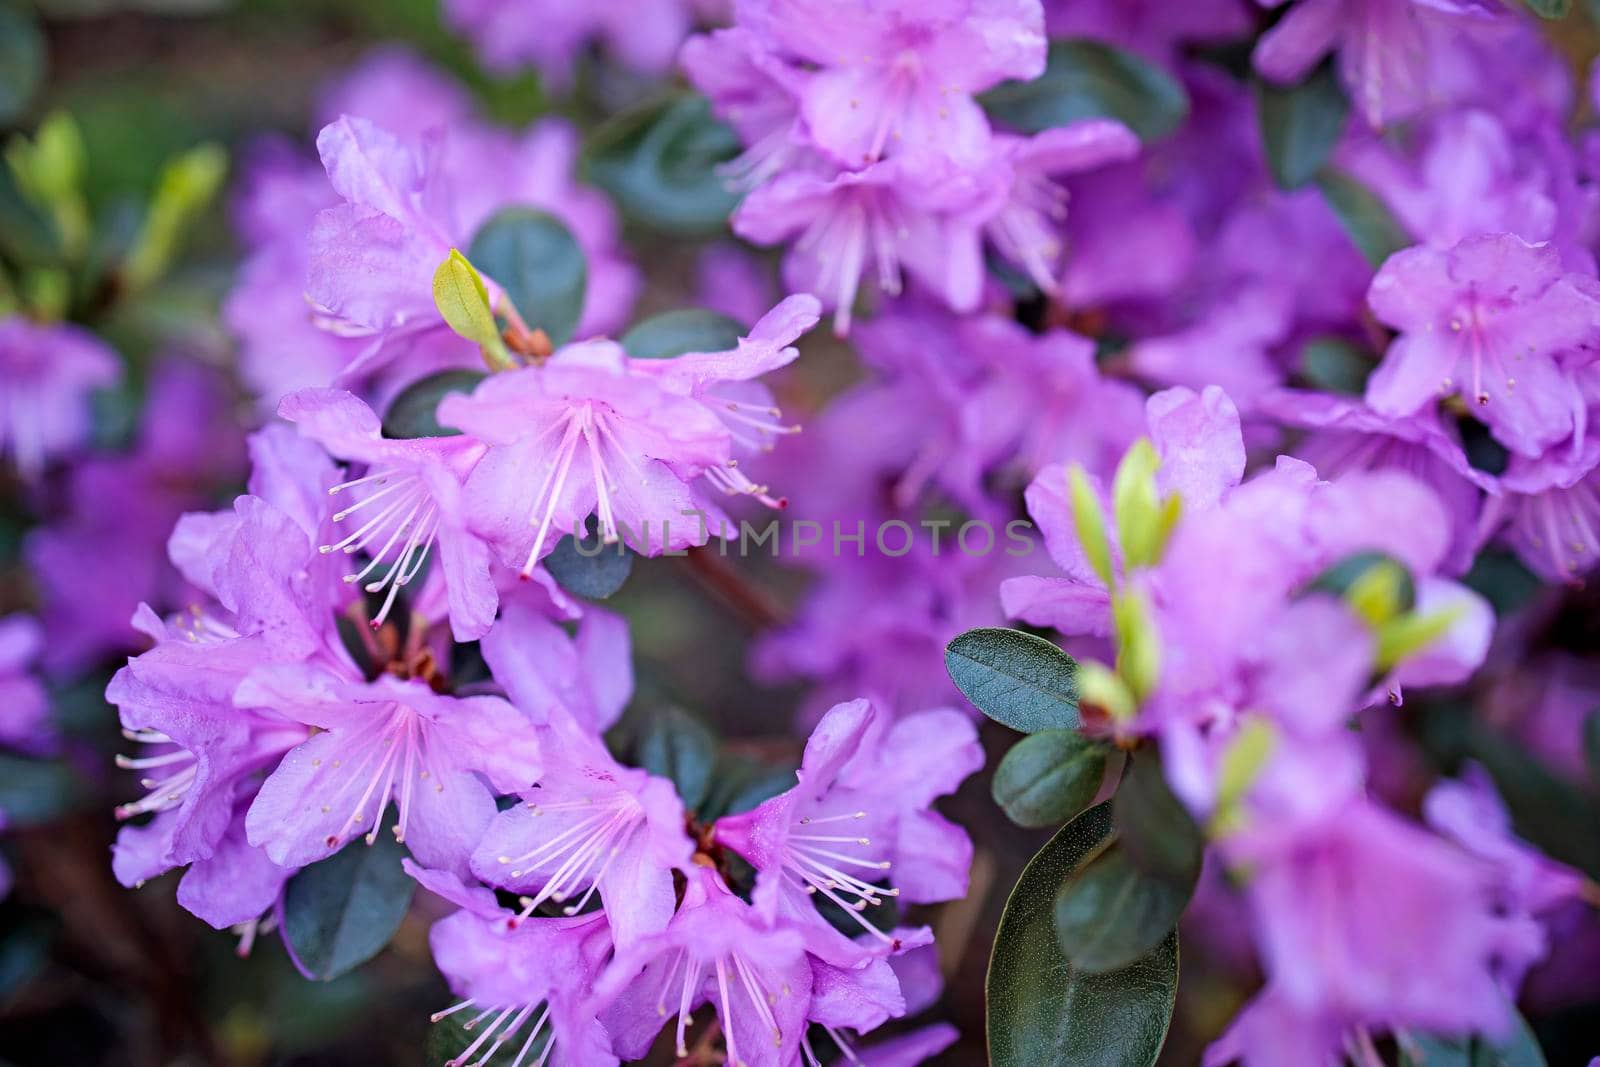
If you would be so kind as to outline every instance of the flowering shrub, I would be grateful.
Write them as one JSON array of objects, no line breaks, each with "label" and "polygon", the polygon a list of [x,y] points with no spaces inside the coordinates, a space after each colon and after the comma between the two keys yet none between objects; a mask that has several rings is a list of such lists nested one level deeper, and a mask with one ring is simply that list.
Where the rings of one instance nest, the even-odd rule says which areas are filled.
[{"label": "flowering shrub", "polygon": [[[1600,79],[1582,90],[1568,57],[1592,51],[1593,29],[1555,0],[445,0],[419,32],[449,70],[402,43],[382,44],[318,89],[300,137],[252,127],[230,153],[203,142],[163,157],[133,198],[92,181],[117,156],[92,118],[40,88],[46,51],[71,55],[53,14],[0,4],[0,1057],[132,1063],[292,1056],[258,1007],[308,994],[248,995],[215,1027],[164,989],[160,1037],[123,1037],[100,1059],[28,1033],[66,982],[40,964],[109,938],[118,971],[186,971],[141,914],[169,895],[266,974],[278,945],[320,1004],[405,1005],[397,1063],[603,1066],[1581,1064],[1599,1047],[1600,677],[1586,583],[1600,561]],[[230,206],[234,264],[208,226],[219,200]],[[71,936],[58,947],[38,916],[53,907]],[[90,874],[57,858],[92,841]]]}]

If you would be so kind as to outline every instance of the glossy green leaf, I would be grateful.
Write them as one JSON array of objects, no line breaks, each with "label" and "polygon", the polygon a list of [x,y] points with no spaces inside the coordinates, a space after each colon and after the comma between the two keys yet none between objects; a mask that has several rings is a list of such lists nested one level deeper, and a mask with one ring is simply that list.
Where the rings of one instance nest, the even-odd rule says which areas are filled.
[{"label": "glossy green leaf", "polygon": [[1141,870],[1191,890],[1198,876],[1204,848],[1204,837],[1188,811],[1172,792],[1158,758],[1146,748],[1132,759],[1113,800],[1113,818],[1121,845],[1131,859]]},{"label": "glossy green leaf", "polygon": [[1300,371],[1307,384],[1323,391],[1358,396],[1364,393],[1367,380],[1376,364],[1371,354],[1360,346],[1339,337],[1326,336],[1308,340],[1301,350]]},{"label": "glossy green leaf", "polygon": [[1458,1038],[1443,1038],[1421,1034],[1410,1034],[1402,1044],[1401,1067],[1546,1067],[1546,1059],[1526,1021],[1513,1008],[1514,1026],[1511,1034],[1500,1042],[1490,1042],[1480,1037]]},{"label": "glossy green leaf", "polygon": [[1600,783],[1600,708],[1590,712],[1584,722],[1583,737],[1585,759],[1591,778]]},{"label": "glossy green leaf", "polygon": [[1465,754],[1481,763],[1493,779],[1510,812],[1516,832],[1553,858],[1579,869],[1592,878],[1600,878],[1600,804],[1589,792],[1553,774],[1544,764],[1511,738],[1474,722],[1468,732]]},{"label": "glossy green leaf", "polygon": [[664,312],[643,320],[635,325],[622,337],[621,342],[628,355],[635,358],[667,358],[690,352],[721,352],[735,349],[739,341],[748,331],[734,319],[708,309],[687,308]]},{"label": "glossy green leaf", "polygon": [[470,393],[486,376],[483,372],[468,370],[451,370],[434,373],[413,383],[401,392],[390,405],[383,421],[383,436],[395,439],[406,439],[460,435],[460,430],[442,426],[437,422],[437,408],[442,398],[452,393]]},{"label": "glossy green leaf", "polygon": [[554,549],[542,562],[547,571],[567,591],[588,599],[605,599],[619,591],[631,572],[635,554],[620,542],[608,545],[604,544],[592,521],[586,537],[579,543],[571,534],[562,537]]},{"label": "glossy green leaf", "polygon": [[1332,62],[1326,62],[1298,85],[1279,87],[1263,81],[1256,82],[1256,99],[1264,147],[1274,179],[1281,188],[1293,189],[1309,183],[1329,159],[1337,143],[1349,112],[1349,103],[1339,83]]},{"label": "glossy green leaf", "polygon": [[331,857],[300,870],[286,885],[283,906],[283,935],[301,969],[311,977],[323,981],[343,975],[374,956],[388,944],[407,912],[416,884],[400,865],[406,851],[387,830],[387,821],[371,847],[358,838]]},{"label": "glossy green leaf", "polygon": [[992,785],[992,797],[1012,821],[1023,827],[1045,827],[1071,819],[1089,806],[1098,791],[1104,775],[1107,747],[1072,730],[1046,730],[1023,738],[1009,750],[997,768]]},{"label": "glossy green leaf", "polygon": [[1572,11],[1572,0],[1524,0],[1528,8],[1541,18],[1552,20],[1563,18]]},{"label": "glossy green leaf", "polygon": [[992,951],[986,986],[988,1045],[991,1067],[1151,1067],[1159,1056],[1172,1015],[1178,976],[1177,934],[1170,935],[1147,956],[1123,970],[1094,975],[1070,964],[1062,953],[1055,933],[1054,912],[1058,887],[1066,877],[1105,842],[1111,832],[1110,805],[1102,804],[1085,812],[1055,835],[1029,862],[1007,902]]},{"label": "glossy green leaf", "polygon": [[650,103],[616,117],[596,132],[587,149],[586,170],[589,179],[606,190],[628,215],[652,227],[680,235],[700,235],[722,231],[737,201],[717,169],[740,153],[741,145],[733,131],[712,117],[707,102],[699,95],[683,94]]},{"label": "glossy green leaf", "polygon": [[1076,661],[1047,640],[1015,630],[1000,628],[980,628],[967,631],[951,641],[945,651],[946,666],[952,680],[973,704],[997,722],[1027,734],[1049,729],[1075,729],[1080,723]]},{"label": "glossy green leaf", "polygon": [[1391,255],[1414,243],[1403,227],[1388,208],[1373,192],[1351,177],[1331,168],[1325,168],[1315,179],[1329,205],[1356,246],[1374,267],[1379,266]]},{"label": "glossy green leaf", "polygon": [[34,17],[15,0],[0,0],[0,125],[8,124],[19,118],[26,109],[43,80],[46,66],[45,40]]},{"label": "glossy green leaf", "polygon": [[697,811],[710,792],[713,772],[717,759],[717,739],[698,718],[676,707],[667,706],[651,714],[639,739],[636,756],[639,765],[651,773],[673,781],[687,810]]},{"label": "glossy green leaf", "polygon": [[1181,84],[1166,71],[1131,52],[1097,41],[1076,38],[1051,44],[1046,71],[1040,78],[1025,82],[1006,82],[982,95],[981,103],[993,118],[1024,133],[1036,133],[1087,118],[1105,117],[1119,120],[1148,142],[1175,132],[1187,114],[1190,102]]},{"label": "glossy green leaf", "polygon": [[719,753],[712,778],[712,786],[708,795],[696,811],[702,822],[749,810],[794,786],[796,782],[796,768],[792,764],[774,766],[743,755],[724,751]]},{"label": "glossy green leaf", "polygon": [[475,266],[502,287],[529,329],[543,329],[555,345],[571,340],[582,316],[587,282],[587,266],[583,250],[566,226],[552,215],[531,208],[511,207],[498,211],[488,219],[473,237],[467,254]]},{"label": "glossy green leaf", "polygon": [[1145,957],[1175,930],[1193,888],[1142,871],[1119,841],[1094,857],[1059,887],[1053,912],[1056,935],[1064,955],[1076,968],[1093,973],[1115,972]]}]

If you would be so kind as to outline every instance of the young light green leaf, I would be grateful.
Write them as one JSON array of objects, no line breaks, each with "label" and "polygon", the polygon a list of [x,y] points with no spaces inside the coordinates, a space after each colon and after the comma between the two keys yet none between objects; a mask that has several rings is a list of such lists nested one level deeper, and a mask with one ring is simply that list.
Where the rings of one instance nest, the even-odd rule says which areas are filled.
[{"label": "young light green leaf", "polygon": [[130,289],[141,289],[160,279],[170,268],[193,223],[210,205],[221,188],[228,169],[228,157],[224,148],[215,144],[203,144],[182,153],[167,163],[158,181],[140,230],[123,265],[123,279]]},{"label": "young light green leaf", "polygon": [[1213,834],[1224,834],[1237,827],[1240,816],[1239,804],[1258,778],[1277,742],[1276,730],[1271,722],[1259,716],[1252,715],[1244,719],[1238,731],[1228,741],[1223,751],[1218,777],[1217,794],[1211,824]]},{"label": "young light green leaf", "polygon": [[981,104],[993,118],[1022,132],[1036,133],[1087,118],[1113,118],[1128,126],[1145,141],[1161,139],[1179,128],[1188,111],[1189,101],[1182,85],[1159,67],[1129,51],[1089,39],[1059,40],[1051,45],[1046,70],[1041,77],[1025,82],[1006,82],[982,95]]},{"label": "young light green leaf", "polygon": [[1069,498],[1075,530],[1087,561],[1108,589],[1114,588],[1115,580],[1105,514],[1099,499],[1081,465],[1075,464],[1068,470]]},{"label": "young light green leaf", "polygon": [[485,284],[472,263],[455,248],[436,269],[432,285],[434,303],[449,327],[461,337],[482,345],[499,336]]},{"label": "young light green leaf", "polygon": [[1117,723],[1125,723],[1131,721],[1138,711],[1138,701],[1125,680],[1115,671],[1096,661],[1086,660],[1078,665],[1078,680],[1081,705],[1099,709]]},{"label": "young light green leaf", "polygon": [[434,302],[445,322],[456,335],[478,344],[487,364],[494,370],[512,369],[515,365],[502,338],[491,308],[486,287],[481,277],[470,261],[456,249],[452,249],[449,255],[437,268],[432,284]]},{"label": "young light green leaf", "polygon": [[551,214],[529,208],[511,207],[498,211],[481,226],[470,243],[467,257],[500,285],[528,328],[542,329],[556,346],[571,340],[582,316],[587,282],[587,265],[583,250],[566,226]]},{"label": "young light green leaf", "polygon": [[1014,823],[1029,828],[1054,825],[1075,817],[1093,801],[1103,779],[1107,747],[1072,730],[1046,730],[1023,738],[1009,750],[997,768],[992,786],[992,797]]},{"label": "young light green leaf", "polygon": [[741,337],[748,332],[745,327],[729,317],[708,309],[686,308],[664,312],[643,320],[631,328],[620,340],[629,357],[645,359],[668,358],[690,352],[721,352],[735,349]]},{"label": "young light green leaf", "polygon": [[1412,612],[1386,621],[1377,627],[1377,642],[1375,665],[1378,671],[1386,672],[1397,664],[1439,640],[1447,633],[1461,615],[1459,606],[1428,612]]},{"label": "young light green leaf", "polygon": [[418,380],[403,390],[390,405],[383,419],[383,435],[393,439],[409,439],[460,435],[460,430],[440,425],[437,420],[437,408],[442,398],[452,393],[470,393],[485,376],[484,372],[469,370],[451,370],[434,373]]},{"label": "young light green leaf", "polygon": [[1360,551],[1341,558],[1329,566],[1308,584],[1308,591],[1326,593],[1344,600],[1369,624],[1376,625],[1398,614],[1409,611],[1415,606],[1415,584],[1408,568],[1394,557],[1375,551]]},{"label": "young light green leaf", "polygon": [[310,977],[324,981],[342,975],[373,957],[387,945],[407,912],[416,884],[402,868],[403,848],[388,832],[380,832],[370,848],[357,839],[331,857],[300,870],[286,885],[283,906],[283,936],[300,968]]},{"label": "young light green leaf", "polygon": [[1141,437],[1126,453],[1117,468],[1113,482],[1113,514],[1126,565],[1129,569],[1153,565],[1158,561],[1163,542],[1162,503],[1156,481],[1160,458],[1149,439]]},{"label": "young light green leaf", "polygon": [[980,628],[964,632],[951,641],[945,651],[946,666],[952,680],[975,706],[991,718],[1024,734],[1049,729],[1072,729],[1079,726],[1077,662],[1047,640],[1015,630],[1000,628]]},{"label": "young light green leaf", "polygon": [[1349,105],[1331,61],[1323,64],[1300,84],[1286,87],[1275,86],[1263,81],[1256,82],[1256,98],[1263,140],[1270,168],[1277,184],[1286,189],[1297,188],[1311,181],[1331,156],[1349,114]]},{"label": "young light green leaf", "polygon": [[1325,167],[1316,178],[1316,183],[1352,241],[1374,267],[1380,266],[1389,256],[1414,243],[1404,228],[1384,203],[1370,190],[1354,179],[1335,169]]},{"label": "young light green leaf", "polygon": [[1153,692],[1160,677],[1161,647],[1147,599],[1143,591],[1130,587],[1112,596],[1113,623],[1117,646],[1117,672],[1124,681],[1136,706]]},{"label": "young light green leaf", "polygon": [[993,948],[986,984],[988,1050],[992,1067],[1151,1067],[1159,1056],[1171,1018],[1178,978],[1178,947],[1176,933],[1167,936],[1152,952],[1123,970],[1095,975],[1072,965],[1062,953],[1055,931],[1055,901],[1060,883],[1106,842],[1111,832],[1110,805],[1102,804],[1080,815],[1054,836],[1029,862],[1007,902]]},{"label": "young light green leaf", "polygon": [[69,256],[80,256],[90,237],[89,211],[81,189],[86,165],[86,151],[81,133],[70,114],[57,110],[44,118],[32,139],[20,133],[13,136],[5,146],[5,160],[27,197],[37,206],[51,215]]}]

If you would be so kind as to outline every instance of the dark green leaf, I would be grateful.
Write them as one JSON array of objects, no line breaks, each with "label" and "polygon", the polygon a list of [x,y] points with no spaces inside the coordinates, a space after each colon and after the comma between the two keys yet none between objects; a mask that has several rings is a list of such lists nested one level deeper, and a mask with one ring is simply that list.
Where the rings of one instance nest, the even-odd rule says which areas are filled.
[{"label": "dark green leaf", "polygon": [[1591,711],[1585,720],[1583,734],[1585,759],[1591,778],[1600,783],[1600,708]]},{"label": "dark green leaf", "polygon": [[1374,267],[1379,266],[1391,255],[1414,243],[1403,227],[1381,200],[1361,183],[1335,169],[1325,168],[1315,179],[1329,205],[1356,246]]},{"label": "dark green leaf", "polygon": [[1471,568],[1463,580],[1466,585],[1487,599],[1498,616],[1503,618],[1525,605],[1545,588],[1538,576],[1534,574],[1512,553],[1504,550],[1489,548],[1479,553]]},{"label": "dark green leaf", "polygon": [[1200,830],[1187,810],[1171,791],[1159,759],[1149,752],[1142,752],[1131,764],[1113,799],[1114,822],[1121,847],[1140,870],[1185,889],[1185,900],[1198,877],[1205,843]]},{"label": "dark green leaf", "polygon": [[466,255],[475,267],[503,288],[529,329],[543,329],[553,343],[560,345],[572,339],[583,310],[587,280],[587,266],[583,250],[564,224],[553,216],[531,208],[509,207],[496,212],[474,235]]},{"label": "dark green leaf", "polygon": [[1056,898],[1054,912],[1055,933],[1064,955],[1077,969],[1097,974],[1117,971],[1142,959],[1174,931],[1193,888],[1144,872],[1131,858],[1120,841],[1094,857],[1062,884]]},{"label": "dark green leaf", "polygon": [[636,756],[638,764],[650,773],[672,780],[687,809],[697,811],[708,795],[717,758],[716,738],[700,720],[679,708],[669,706],[659,710],[649,718],[638,744]]},{"label": "dark green leaf", "polygon": [[992,787],[992,796],[1014,823],[1026,827],[1045,827],[1073,818],[1093,801],[1102,781],[1106,757],[1106,746],[1071,730],[1047,730],[1024,738],[1011,748],[997,768]]},{"label": "dark green leaf", "polygon": [[1401,1061],[1403,1067],[1546,1067],[1546,1060],[1535,1037],[1524,1019],[1513,1008],[1514,1028],[1512,1034],[1504,1041],[1492,1043],[1480,1037],[1458,1038],[1444,1038],[1420,1034],[1412,1034],[1402,1043],[1403,1055]]},{"label": "dark green leaf", "polygon": [[413,383],[401,392],[391,404],[383,422],[383,435],[395,439],[404,439],[458,435],[460,430],[441,426],[437,420],[437,407],[444,396],[453,393],[470,393],[486,376],[484,372],[469,370],[450,370],[432,374]]},{"label": "dark green leaf", "polygon": [[639,322],[624,335],[621,342],[628,355],[635,358],[666,358],[690,352],[719,352],[733,350],[748,330],[732,318],[707,309],[689,308],[663,312]]},{"label": "dark green leaf", "polygon": [[0,939],[0,1004],[10,1000],[17,991],[44,971],[50,961],[54,932],[44,921],[26,921],[10,929]]},{"label": "dark green leaf", "polygon": [[562,537],[543,564],[553,578],[566,590],[576,595],[590,599],[605,599],[619,591],[631,572],[635,554],[620,542],[608,545],[603,542],[597,530],[591,528],[580,543],[569,534]]},{"label": "dark green leaf", "polygon": [[33,16],[12,0],[0,0],[0,125],[9,124],[18,118],[28,106],[43,79],[46,61],[45,40]]},{"label": "dark green leaf", "polygon": [[1165,71],[1133,53],[1095,40],[1079,39],[1052,43],[1046,71],[1040,78],[1026,82],[1006,82],[984,94],[980,101],[992,117],[1022,132],[1036,133],[1087,118],[1106,117],[1121,121],[1146,141],[1163,138],[1178,128],[1187,114],[1190,103],[1181,84]]},{"label": "dark green leaf", "polygon": [[1328,336],[1311,339],[1305,344],[1301,353],[1301,374],[1309,384],[1323,391],[1359,396],[1364,393],[1367,379],[1376,364],[1372,356],[1360,346],[1341,338]]},{"label": "dark green leaf", "polygon": [[285,886],[283,935],[301,969],[314,979],[327,980],[345,974],[385,948],[407,912],[416,884],[402,869],[403,848],[385,829],[370,848],[358,839],[348,844],[339,852],[298,872]]},{"label": "dark green leaf", "polygon": [[0,162],[0,251],[18,263],[28,265],[51,265],[59,263],[63,255],[62,241],[55,223],[22,194],[9,167]]},{"label": "dark green leaf", "polygon": [[740,152],[740,141],[730,129],[712,118],[707,101],[696,95],[685,94],[650,103],[614,118],[595,133],[587,151],[586,168],[589,179],[606,190],[630,216],[658,229],[687,236],[721,231],[738,200],[716,170]]},{"label": "dark green leaf", "polygon": [[1579,869],[1592,878],[1600,878],[1600,805],[1589,793],[1554,775],[1537,759],[1509,737],[1474,723],[1467,734],[1467,755],[1481,763],[1493,779],[1510,812],[1517,833],[1554,858]]},{"label": "dark green leaf", "polygon": [[1497,476],[1504,473],[1509,466],[1510,452],[1493,437],[1486,426],[1475,418],[1463,415],[1454,419],[1461,436],[1461,445],[1466,454],[1468,462],[1475,469]]},{"label": "dark green leaf", "polygon": [[1102,804],[1085,812],[1055,835],[1027,865],[1004,910],[990,962],[986,987],[988,1046],[992,1067],[1151,1067],[1160,1053],[1171,1018],[1178,976],[1177,935],[1170,935],[1149,955],[1122,971],[1094,975],[1073,966],[1063,957],[1056,937],[1053,915],[1059,884],[1109,837],[1112,822],[1109,805]]},{"label": "dark green leaf", "polygon": [[1525,0],[1528,8],[1541,18],[1552,20],[1564,18],[1572,10],[1572,0]]},{"label": "dark green leaf", "polygon": [[1349,103],[1340,86],[1332,62],[1323,64],[1304,81],[1294,86],[1280,87],[1258,80],[1256,95],[1263,142],[1273,176],[1279,186],[1286,189],[1297,188],[1312,180],[1328,160],[1339,138],[1349,111]]},{"label": "dark green leaf", "polygon": [[745,756],[724,752],[718,755],[711,791],[697,812],[703,822],[749,810],[796,785],[796,770],[793,765],[773,766]]},{"label": "dark green leaf", "polygon": [[28,826],[50,821],[66,813],[81,794],[78,779],[62,764],[54,761],[26,759],[0,753],[0,809],[10,826]]},{"label": "dark green leaf", "polygon": [[1075,729],[1080,723],[1076,661],[1047,640],[1015,630],[1000,628],[978,628],[959,635],[946,647],[945,660],[950,677],[973,704],[998,722],[1027,734],[1049,729]]}]

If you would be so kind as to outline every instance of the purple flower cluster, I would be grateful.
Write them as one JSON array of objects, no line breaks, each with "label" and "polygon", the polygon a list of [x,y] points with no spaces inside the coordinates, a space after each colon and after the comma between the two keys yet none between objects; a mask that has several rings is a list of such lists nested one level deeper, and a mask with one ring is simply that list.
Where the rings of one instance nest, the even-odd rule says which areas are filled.
[{"label": "purple flower cluster", "polygon": [[792,289],[820,293],[841,335],[848,333],[861,280],[870,275],[887,296],[900,293],[903,272],[959,313],[975,311],[983,296],[985,246],[1051,291],[1063,246],[1053,224],[1065,209],[1065,195],[1054,178],[1131,157],[1139,142],[1125,126],[1109,120],[1087,120],[1027,138],[993,129],[975,95],[1007,79],[1033,79],[1045,70],[1044,14],[1037,0],[948,0],[912,6],[839,4],[818,0],[738,4],[735,27],[690,40],[682,62],[691,79],[748,146],[733,168],[749,192],[731,221],[737,235],[761,246],[793,241],[785,259],[785,276]]},{"label": "purple flower cluster", "polygon": [[[731,349],[640,360],[604,336],[528,351],[436,405],[443,436],[392,437],[377,412],[423,377],[482,365],[478,347],[446,325],[431,277],[499,206],[537,204],[561,216],[588,251],[589,287],[580,334],[621,324],[636,287],[606,201],[570,182],[571,132],[551,122],[521,137],[475,123],[450,85],[403,53],[379,54],[329,94],[340,109],[317,136],[326,179],[281,145],[262,149],[249,175],[238,221],[254,250],[228,306],[248,381],[281,419],[249,437],[249,488],[225,510],[183,513],[165,548],[193,598],[169,617],[140,605],[134,622],[152,645],[115,674],[107,693],[136,752],[119,762],[140,774],[142,795],[122,805],[113,869],[128,887],[181,867],[178,902],[214,927],[238,929],[245,944],[284,922],[285,886],[297,871],[388,833],[409,852],[409,874],[460,910],[433,928],[433,955],[461,1001],[437,1018],[471,1010],[461,1063],[519,1050],[518,1061],[608,1065],[643,1055],[663,1026],[674,1026],[681,1055],[694,1011],[710,1003],[731,1062],[778,1065],[816,1058],[808,1026],[823,1026],[839,1047],[933,999],[931,932],[867,915],[887,902],[936,902],[964,895],[972,847],[966,834],[930,808],[983,763],[972,720],[947,706],[907,712],[862,698],[840,703],[819,720],[792,789],[748,810],[701,822],[668,780],[619,762],[603,739],[633,695],[629,631],[624,619],[569,596],[542,567],[562,536],[593,520],[602,536],[648,556],[704,545],[730,497],[783,506],[739,465],[790,433],[760,378],[795,359],[794,341],[819,321],[817,300],[797,294],[766,313]],[[954,1039],[947,1026],[900,1040],[925,1055]],[[738,895],[733,856],[755,869],[753,895]],[[502,283],[487,276],[484,294],[504,310]],[[489,676],[472,679],[470,641]],[[184,454],[216,455],[198,440]],[[842,933],[818,907],[843,915]]]},{"label": "purple flower cluster", "polygon": [[[170,540],[172,560],[207,600],[166,621],[143,609],[138,622],[155,645],[119,671],[108,693],[140,754],[123,762],[145,774],[145,796],[120,808],[119,817],[154,816],[122,830],[115,851],[116,874],[128,886],[185,865],[178,901],[216,927],[272,924],[288,877],[357,840],[390,831],[414,858],[407,870],[462,910],[436,927],[431,941],[441,968],[483,1027],[461,1061],[515,1039],[526,1050],[547,1027],[565,1063],[610,1063],[640,1055],[673,1015],[680,1045],[692,1011],[710,1001],[732,1055],[750,1063],[793,1063],[811,1022],[859,1034],[907,1010],[890,960],[930,943],[928,929],[881,929],[859,911],[890,896],[929,902],[962,895],[971,847],[964,833],[928,809],[982,763],[971,720],[951,709],[892,719],[864,699],[837,706],[817,725],[794,788],[750,811],[702,826],[690,821],[672,783],[617,762],[599,736],[618,719],[633,690],[627,626],[619,617],[587,606],[571,635],[561,622],[579,609],[536,585],[515,586],[481,640],[494,688],[456,689],[455,598],[425,589],[412,601],[403,639],[395,626],[369,630],[362,601],[328,547],[348,485],[318,442],[336,440],[389,487],[451,478],[448,458],[401,456],[440,469],[433,474],[394,473],[380,444],[347,448],[334,430],[357,442],[381,442],[375,428],[355,434],[336,421],[346,414],[359,430],[372,418],[347,392],[297,393],[284,403],[309,438],[277,425],[253,436],[251,490],[225,512],[186,514]],[[753,902],[734,896],[715,857],[725,848],[759,871]],[[854,940],[827,924],[811,896],[840,906],[861,926]],[[504,910],[483,884],[522,895],[519,910]],[[459,445],[477,453],[463,464],[480,470],[500,446]],[[345,619],[369,639],[355,651],[339,635]],[[438,580],[448,587],[466,572],[447,561]],[[476,564],[488,580],[488,552]]]},{"label": "purple flower cluster", "polygon": [[[1543,580],[1579,584],[1600,560],[1600,457],[1589,422],[1600,339],[1593,169],[1567,131],[1575,92],[1531,17],[1506,5],[1302,0],[1258,40],[1253,65],[1271,83],[1297,82],[1331,51],[1352,108],[1329,165],[1366,186],[1410,246],[1370,266],[1321,188],[1275,184],[1260,130],[1261,95],[1178,45],[1248,35],[1254,17],[1244,3],[1045,5],[1050,32],[1118,44],[1159,62],[1186,89],[1192,113],[1177,134],[1143,146],[1120,124],[1096,119],[1020,138],[986,115],[973,94],[1044,69],[1040,11],[1036,4],[832,5],[777,1],[738,4],[735,25],[686,45],[683,67],[748,147],[733,169],[749,191],[733,220],[737,234],[761,244],[785,242],[788,286],[817,292],[848,328],[861,276],[873,274],[885,299],[850,334],[869,375],[831,400],[775,463],[797,516],[848,526],[905,520],[920,533],[907,555],[835,545],[802,561],[817,579],[796,616],[757,647],[757,674],[814,683],[816,711],[853,692],[916,708],[948,702],[949,685],[925,666],[956,633],[1013,618],[1058,633],[1082,662],[1090,732],[1161,748],[1168,777],[1240,889],[1233,897],[1268,982],[1207,1057],[1212,1063],[1375,1062],[1371,1034],[1507,1034],[1522,976],[1551,949],[1544,925],[1582,879],[1517,841],[1486,777],[1440,782],[1428,797],[1426,825],[1398,811],[1376,782],[1385,753],[1347,727],[1395,713],[1410,689],[1463,684],[1486,662],[1495,614],[1462,580],[1482,551],[1505,546]],[[962,552],[951,542],[965,519],[1005,524],[1020,488],[1049,561]],[[1404,601],[1327,583],[1342,563],[1373,558],[1407,578]],[[1570,765],[1592,678],[1553,710],[1542,750]],[[1043,316],[984,278],[984,251],[1032,278]],[[1359,379],[1333,387],[1313,363],[1329,347],[1348,357]],[[934,515],[951,515],[941,554]]]}]

